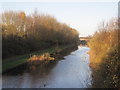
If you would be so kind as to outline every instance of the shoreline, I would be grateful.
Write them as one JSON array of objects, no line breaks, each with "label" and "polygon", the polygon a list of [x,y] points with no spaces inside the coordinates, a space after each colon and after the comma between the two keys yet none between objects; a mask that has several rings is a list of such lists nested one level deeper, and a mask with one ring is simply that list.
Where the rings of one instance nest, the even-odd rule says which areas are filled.
[{"label": "shoreline", "polygon": [[[2,73],[3,73],[11,69],[14,69],[16,67],[20,66],[20,65],[27,63],[28,59],[30,58],[30,54],[32,55],[41,55],[45,53],[50,53],[50,54],[55,53],[58,49],[62,50],[62,51],[68,48],[75,46],[75,44],[74,45],[72,44],[72,45],[64,45],[64,46],[52,47],[41,51],[34,52],[26,55],[22,55],[17,57],[9,58],[9,59],[7,59],[6,61],[4,61],[4,63],[2,64]],[[20,59],[18,60],[18,59]],[[11,59],[11,60],[10,60]],[[8,61],[7,60],[8,60]],[[11,62],[10,62],[11,61]]]}]

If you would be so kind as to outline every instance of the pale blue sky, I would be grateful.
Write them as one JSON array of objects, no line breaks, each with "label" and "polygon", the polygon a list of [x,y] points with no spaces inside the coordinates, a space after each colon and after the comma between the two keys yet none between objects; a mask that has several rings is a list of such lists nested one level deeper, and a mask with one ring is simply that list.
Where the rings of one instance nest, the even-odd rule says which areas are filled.
[{"label": "pale blue sky", "polygon": [[34,12],[35,8],[36,9],[41,13],[45,13],[49,14],[53,16],[59,21],[67,24],[76,29],[80,32],[80,36],[84,36],[91,35],[97,30],[98,24],[104,20],[106,21],[114,17],[117,17],[118,13],[118,3],[116,2],[48,2],[50,3],[44,2],[15,2],[17,3],[11,2],[3,2],[5,3],[1,3],[2,7],[2,11],[11,10],[20,11],[24,11],[28,14]]}]

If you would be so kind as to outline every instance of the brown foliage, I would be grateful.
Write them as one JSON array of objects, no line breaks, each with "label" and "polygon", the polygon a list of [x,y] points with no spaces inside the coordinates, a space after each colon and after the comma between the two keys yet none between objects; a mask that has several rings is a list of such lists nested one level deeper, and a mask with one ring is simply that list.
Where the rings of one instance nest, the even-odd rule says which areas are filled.
[{"label": "brown foliage", "polygon": [[91,48],[90,52],[90,56],[91,66],[93,70],[93,87],[104,87],[102,88],[107,87],[107,88],[110,87],[120,87],[120,70],[119,72],[120,65],[120,61],[118,57],[119,57],[118,50],[119,49],[118,46],[119,45],[118,42],[118,32],[120,29],[118,27],[118,23],[119,23],[117,19],[113,19],[112,21],[105,25],[105,23],[100,29],[99,27],[99,31],[96,32],[92,38],[89,43],[90,48]]},{"label": "brown foliage", "polygon": [[64,24],[63,24],[59,22],[53,17],[49,15],[39,14],[38,14],[36,10],[34,13],[30,15],[26,15],[25,12],[21,12],[9,11],[1,14],[1,21],[0,25],[2,29],[3,49],[3,58],[9,57],[11,56],[24,54],[29,53],[33,51],[41,50],[45,48],[51,47],[52,46],[61,45],[77,43],[77,42],[79,39],[78,35],[79,36],[78,32],[74,29],[69,27],[68,25]]}]

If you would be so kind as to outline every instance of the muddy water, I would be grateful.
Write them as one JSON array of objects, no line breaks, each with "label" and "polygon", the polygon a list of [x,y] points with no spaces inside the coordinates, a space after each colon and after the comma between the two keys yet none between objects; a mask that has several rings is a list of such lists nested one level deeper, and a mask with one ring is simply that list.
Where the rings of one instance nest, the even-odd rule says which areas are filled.
[{"label": "muddy water", "polygon": [[29,67],[30,69],[28,70],[27,71],[25,66],[27,66],[26,64],[19,69],[18,67],[16,70],[12,70],[14,71],[14,73],[6,74],[4,74],[2,78],[3,82],[1,83],[3,83],[2,87],[5,88],[40,88],[75,88],[87,88],[91,87],[91,80],[92,82],[91,74],[92,72],[89,66],[89,55],[87,53],[89,50],[89,48],[84,46],[78,46],[78,49],[70,53],[69,55],[63,57],[65,58],[56,62],[51,63],[47,65],[30,66]]}]

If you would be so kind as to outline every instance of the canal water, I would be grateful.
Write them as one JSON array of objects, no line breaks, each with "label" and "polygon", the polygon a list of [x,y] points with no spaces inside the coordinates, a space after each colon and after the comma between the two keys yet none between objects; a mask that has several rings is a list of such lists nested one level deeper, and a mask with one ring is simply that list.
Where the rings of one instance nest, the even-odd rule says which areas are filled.
[{"label": "canal water", "polygon": [[90,88],[91,86],[92,77],[91,76],[92,71],[89,66],[90,61],[89,60],[89,55],[87,53],[90,49],[88,47],[84,46],[78,46],[78,49],[70,53],[69,55],[63,57],[65,58],[49,65],[45,66],[37,65],[39,66],[33,66],[29,68],[32,68],[28,71],[24,68],[26,65],[26,64],[19,69],[17,68],[14,73],[7,74],[3,74],[2,79],[2,87],[5,88]]}]

